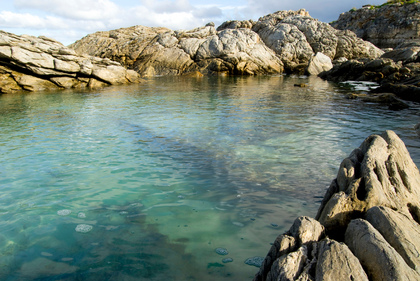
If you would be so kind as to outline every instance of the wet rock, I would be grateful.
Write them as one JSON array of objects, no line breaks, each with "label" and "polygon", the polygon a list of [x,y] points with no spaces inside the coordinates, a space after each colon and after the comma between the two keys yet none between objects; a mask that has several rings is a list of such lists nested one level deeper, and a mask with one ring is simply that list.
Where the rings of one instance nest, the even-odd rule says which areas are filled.
[{"label": "wet rock", "polygon": [[226,258],[221,261],[224,263],[228,263],[233,262],[233,259],[231,258]]},{"label": "wet rock", "polygon": [[402,100],[396,97],[396,95],[391,93],[371,94],[359,94],[353,93],[348,96],[349,99],[359,99],[365,102],[368,102],[379,103],[388,105],[389,109],[394,110],[400,110],[409,108],[408,104]]},{"label": "wet rock", "polygon": [[97,58],[85,55],[77,55],[74,50],[67,48],[55,40],[44,37],[35,37],[26,35],[20,36],[2,31],[0,31],[0,35],[2,39],[0,50],[0,93],[9,93],[19,91],[33,91],[54,90],[70,88],[86,88],[107,85],[113,85],[136,82],[139,82],[139,76],[136,72],[126,69],[119,64],[108,59]]},{"label": "wet rock", "polygon": [[85,224],[80,224],[76,226],[75,230],[76,232],[85,233],[90,232],[93,228],[93,226]]},{"label": "wet rock", "polygon": [[244,263],[248,265],[259,267],[262,265],[264,258],[262,257],[254,256],[256,257],[252,257],[245,260]]},{"label": "wet rock", "polygon": [[228,250],[224,248],[216,248],[215,251],[217,254],[222,255],[226,255],[228,254]]}]

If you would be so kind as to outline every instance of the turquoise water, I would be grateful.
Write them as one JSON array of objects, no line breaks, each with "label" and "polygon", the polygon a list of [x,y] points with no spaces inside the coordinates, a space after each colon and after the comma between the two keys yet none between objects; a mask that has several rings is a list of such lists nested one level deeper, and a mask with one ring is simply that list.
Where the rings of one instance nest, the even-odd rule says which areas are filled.
[{"label": "turquoise water", "polygon": [[[410,109],[391,111],[384,105],[345,99],[350,88],[329,83],[317,78],[275,76],[267,77],[156,78],[139,85],[112,87],[92,92],[33,93],[0,96],[0,280],[251,280],[258,268],[244,263],[247,258],[265,256],[276,236],[289,228],[298,215],[314,216],[325,190],[336,175],[340,162],[369,135],[389,129],[394,130],[405,142],[416,165],[420,165],[420,141],[413,128],[420,120],[419,106],[413,105]],[[227,249],[227,255],[216,253],[217,248]],[[306,88],[293,87],[297,83],[308,83]]]}]

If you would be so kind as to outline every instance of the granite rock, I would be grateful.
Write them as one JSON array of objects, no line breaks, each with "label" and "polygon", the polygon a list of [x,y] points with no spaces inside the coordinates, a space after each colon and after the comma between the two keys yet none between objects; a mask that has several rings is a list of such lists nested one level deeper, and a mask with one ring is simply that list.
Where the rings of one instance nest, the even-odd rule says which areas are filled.
[{"label": "granite rock", "polygon": [[420,19],[420,3],[416,2],[408,4],[403,4],[399,3],[382,5],[379,7],[367,5],[360,9],[349,11],[340,15],[337,21],[331,23],[332,27],[342,30],[350,30],[356,33],[359,37],[372,43],[381,48],[396,48],[399,44],[418,41],[419,37]]},{"label": "granite rock", "polygon": [[277,237],[254,279],[255,281],[278,280],[420,280],[419,264],[420,246],[418,239],[420,232],[420,172],[410,157],[404,144],[393,131],[387,131],[380,135],[371,135],[343,161],[337,175],[324,197],[315,220],[308,217],[298,217],[288,232]]},{"label": "granite rock", "polygon": [[52,39],[41,36],[37,37],[25,35],[19,36],[2,31],[0,31],[0,93],[7,93],[19,91],[34,91],[55,90],[69,88],[89,88],[107,85],[115,85],[136,82],[140,81],[139,75],[135,72],[131,70],[127,70],[118,63],[108,59],[93,57],[85,55],[77,55],[75,51]]}]

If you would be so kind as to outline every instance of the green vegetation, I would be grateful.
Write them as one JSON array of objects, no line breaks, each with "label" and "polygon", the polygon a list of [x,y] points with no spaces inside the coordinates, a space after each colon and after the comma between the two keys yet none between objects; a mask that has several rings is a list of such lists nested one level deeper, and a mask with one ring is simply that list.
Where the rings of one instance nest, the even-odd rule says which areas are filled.
[{"label": "green vegetation", "polygon": [[371,6],[370,9],[373,9],[380,8],[387,5],[398,4],[398,3],[403,5],[416,3],[420,1],[418,0],[388,0],[388,1],[380,5],[376,6]]}]

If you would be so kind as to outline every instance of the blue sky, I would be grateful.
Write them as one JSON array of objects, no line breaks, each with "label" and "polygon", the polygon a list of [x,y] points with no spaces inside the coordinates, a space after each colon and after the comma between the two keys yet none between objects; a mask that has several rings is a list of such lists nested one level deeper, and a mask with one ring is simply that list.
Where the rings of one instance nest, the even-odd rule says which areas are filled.
[{"label": "blue sky", "polygon": [[369,1],[355,0],[264,0],[232,1],[176,0],[30,0],[0,0],[0,30],[17,34],[44,35],[55,39],[66,45],[70,44],[88,34],[98,31],[109,30],[136,25],[155,26],[163,26],[174,30],[183,29],[190,29],[204,25],[209,22],[214,22],[217,26],[227,20],[239,20],[250,19],[257,20],[261,16],[281,10],[297,10],[304,7],[311,16],[325,22],[330,22],[337,19],[341,13],[349,10],[354,7],[359,8],[367,4],[379,5],[387,1],[383,0],[373,0]]}]

